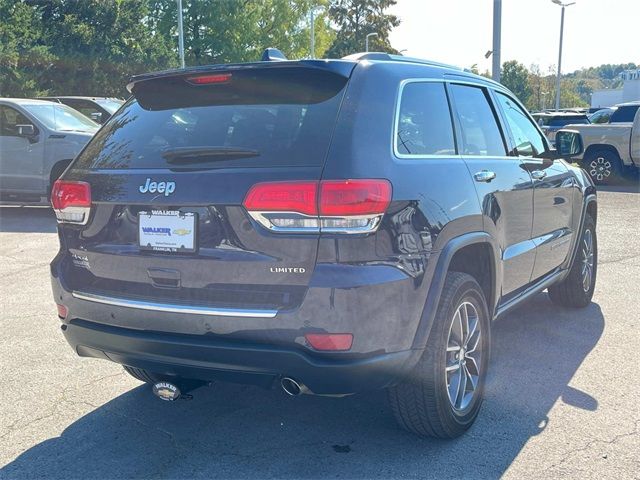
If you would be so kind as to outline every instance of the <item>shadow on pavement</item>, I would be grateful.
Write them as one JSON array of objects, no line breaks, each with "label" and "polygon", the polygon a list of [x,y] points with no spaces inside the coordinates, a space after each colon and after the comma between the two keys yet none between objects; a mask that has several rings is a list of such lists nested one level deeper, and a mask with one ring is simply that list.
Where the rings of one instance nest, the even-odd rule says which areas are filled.
[{"label": "shadow on pavement", "polygon": [[49,207],[44,206],[32,207],[25,207],[4,205],[0,205],[0,232],[45,233],[56,233],[56,220],[53,210]]},{"label": "shadow on pavement", "polygon": [[596,191],[619,193],[640,193],[640,181],[634,182],[630,184],[624,185],[598,186]]},{"label": "shadow on pavement", "polygon": [[95,409],[66,428],[60,437],[47,440],[29,449],[0,471],[0,477],[101,478],[133,477],[304,478],[314,477],[381,478],[413,476],[422,477],[497,477],[503,474],[529,439],[545,429],[550,409],[559,400],[575,408],[596,411],[599,402],[591,395],[567,385],[603,333],[604,319],[598,304],[580,310],[567,310],[553,306],[545,294],[539,294],[525,307],[495,322],[493,328],[493,359],[486,400],[476,425],[462,438],[449,442],[417,438],[397,428],[387,406],[383,392],[344,398],[287,397],[279,391],[266,391],[251,387],[220,384],[196,390],[192,401],[181,401],[171,404],[155,400],[147,387],[136,388]]}]

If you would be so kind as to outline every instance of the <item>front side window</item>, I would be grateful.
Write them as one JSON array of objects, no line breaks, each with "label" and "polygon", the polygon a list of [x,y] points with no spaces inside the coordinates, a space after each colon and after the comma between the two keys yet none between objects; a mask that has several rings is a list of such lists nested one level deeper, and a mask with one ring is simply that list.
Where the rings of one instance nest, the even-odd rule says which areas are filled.
[{"label": "front side window", "polygon": [[465,155],[486,156],[506,156],[506,151],[504,142],[493,111],[483,88],[455,84],[450,86],[460,124],[461,138],[460,152]]},{"label": "front side window", "polygon": [[542,153],[546,150],[546,146],[542,136],[534,124],[520,107],[510,98],[503,94],[496,92],[499,105],[503,111],[513,137],[515,145],[515,149],[518,156],[536,156]]},{"label": "front side window", "polygon": [[28,118],[18,111],[8,106],[0,106],[0,136],[18,136],[18,125],[31,125],[33,124]]},{"label": "front side window", "polygon": [[413,82],[408,84],[403,88],[397,127],[396,142],[396,151],[402,155],[455,155],[455,145],[450,112],[444,84],[432,82]]}]

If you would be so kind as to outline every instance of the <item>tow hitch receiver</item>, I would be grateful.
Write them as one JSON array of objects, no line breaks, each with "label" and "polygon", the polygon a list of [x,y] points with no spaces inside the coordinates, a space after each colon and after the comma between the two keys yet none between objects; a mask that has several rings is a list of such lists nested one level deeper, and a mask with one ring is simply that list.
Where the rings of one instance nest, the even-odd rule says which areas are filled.
[{"label": "tow hitch receiver", "polygon": [[180,383],[180,387],[177,385],[168,381],[160,381],[155,383],[152,387],[153,394],[160,399],[164,401],[174,401],[179,399],[190,400],[194,397],[187,393],[203,385],[207,384],[207,382],[188,380],[184,380]]},{"label": "tow hitch receiver", "polygon": [[154,384],[152,388],[153,393],[160,399],[166,401],[174,401],[181,397],[182,394],[179,388],[175,385],[169,382],[162,381]]}]

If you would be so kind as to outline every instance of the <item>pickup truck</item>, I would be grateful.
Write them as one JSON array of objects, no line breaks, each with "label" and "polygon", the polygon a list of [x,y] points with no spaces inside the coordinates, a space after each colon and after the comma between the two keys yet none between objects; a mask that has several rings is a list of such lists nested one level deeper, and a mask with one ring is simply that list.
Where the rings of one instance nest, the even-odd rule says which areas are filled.
[{"label": "pickup truck", "polygon": [[635,113],[634,122],[584,125],[568,125],[564,128],[578,131],[582,136],[585,150],[582,158],[578,158],[579,163],[588,173],[596,184],[613,184],[622,180],[626,170],[640,170],[640,108]]},{"label": "pickup truck", "polygon": [[49,193],[52,185],[98,129],[99,125],[75,110],[65,105],[47,101],[19,98],[0,98],[0,199],[6,201],[18,201],[22,203],[40,203],[43,197],[48,201]]}]

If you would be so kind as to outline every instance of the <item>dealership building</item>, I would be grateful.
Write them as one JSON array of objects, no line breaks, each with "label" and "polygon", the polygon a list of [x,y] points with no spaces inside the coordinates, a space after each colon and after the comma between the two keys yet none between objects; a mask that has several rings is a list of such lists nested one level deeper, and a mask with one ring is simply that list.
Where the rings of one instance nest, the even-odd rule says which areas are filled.
[{"label": "dealership building", "polygon": [[591,99],[591,107],[609,107],[621,103],[640,100],[640,68],[636,69],[626,70],[620,73],[620,76],[623,80],[623,87],[616,89],[602,89],[593,91]]}]

